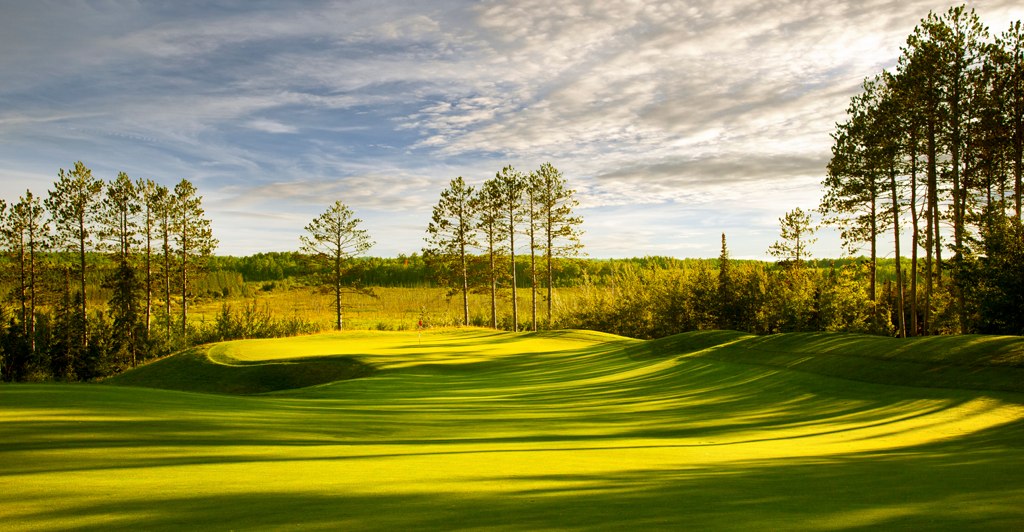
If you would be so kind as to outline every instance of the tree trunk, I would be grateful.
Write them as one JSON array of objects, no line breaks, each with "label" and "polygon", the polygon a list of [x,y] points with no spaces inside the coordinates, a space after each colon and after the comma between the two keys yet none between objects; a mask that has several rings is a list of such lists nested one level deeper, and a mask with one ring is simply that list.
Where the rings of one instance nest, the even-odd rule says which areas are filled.
[{"label": "tree trunk", "polygon": [[145,323],[146,341],[150,341],[151,329],[152,307],[152,233],[151,213],[147,204],[146,221],[146,250],[145,261],[146,275],[145,279],[146,287],[146,300]]},{"label": "tree trunk", "polygon": [[[963,263],[965,219],[961,196],[966,197],[961,172],[961,123],[963,119],[960,107],[961,88],[960,84],[961,72],[957,71],[952,77],[953,81],[950,103],[950,129],[951,133],[950,146],[952,183],[954,245],[954,259],[955,272],[959,275],[962,271]],[[964,298],[963,291],[954,283],[953,287],[956,297],[959,328],[962,335],[965,331]]]},{"label": "tree trunk", "polygon": [[931,246],[934,257],[933,269],[935,278],[934,285],[929,287],[930,294],[933,288],[941,288],[943,267],[942,262],[941,232],[940,223],[941,218],[939,208],[937,177],[937,148],[936,133],[937,125],[933,116],[929,120],[927,165],[928,183],[928,196],[931,230]]},{"label": "tree trunk", "polygon": [[907,337],[904,308],[903,279],[901,265],[900,240],[899,211],[898,196],[896,180],[896,169],[894,164],[890,164],[890,182],[892,199],[895,252],[895,266],[897,298],[898,333],[901,338]]},{"label": "tree trunk", "polygon": [[37,349],[36,340],[36,321],[35,323],[37,297],[36,282],[36,271],[35,248],[36,247],[35,234],[36,228],[34,222],[30,222],[29,249],[29,300],[28,333],[31,353],[35,354]]},{"label": "tree trunk", "polygon": [[169,241],[170,236],[169,215],[165,214],[164,221],[163,243],[164,267],[163,266],[164,280],[165,314],[165,329],[168,339],[170,339],[171,333],[171,260]]},{"label": "tree trunk", "polygon": [[[340,251],[335,257],[335,261],[333,275],[333,280],[335,295],[336,317],[336,330],[341,331],[343,330],[343,318],[341,296],[341,260]],[[337,245],[337,249],[341,249],[340,241]]]},{"label": "tree trunk", "polygon": [[28,334],[28,311],[27,288],[27,259],[25,251],[24,233],[19,234],[19,296],[21,311],[22,333],[27,336]]},{"label": "tree trunk", "polygon": [[913,131],[910,138],[911,151],[911,198],[910,202],[912,229],[911,273],[910,304],[911,322],[909,334],[915,337],[918,333],[918,291],[917,287],[918,281],[918,257],[919,235],[919,222],[917,212],[917,144]]},{"label": "tree trunk", "polygon": [[469,309],[468,298],[469,286],[468,261],[464,236],[463,239],[460,243],[460,250],[462,274],[462,302],[464,318],[463,323],[464,327],[469,325]]},{"label": "tree trunk", "polygon": [[531,321],[532,331],[536,332],[538,330],[537,321],[537,291],[538,285],[537,281],[536,260],[535,233],[533,214],[533,201],[531,197],[530,236],[530,254],[531,276]]},{"label": "tree trunk", "polygon": [[84,352],[88,345],[88,324],[87,309],[86,286],[86,267],[85,236],[85,220],[83,215],[79,220],[79,228],[80,232],[79,245],[79,250],[80,286],[82,299],[81,304],[82,335],[81,340],[81,346]]},{"label": "tree trunk", "polygon": [[181,304],[181,317],[182,321],[181,328],[181,332],[183,341],[187,341],[187,296],[188,278],[187,274],[188,254],[187,230],[186,223],[182,223],[182,231],[181,282],[181,295],[182,299]]},{"label": "tree trunk", "polygon": [[497,292],[496,261],[494,245],[493,227],[489,233],[489,254],[490,294],[491,327],[497,330],[497,307],[496,302]]},{"label": "tree trunk", "polygon": [[876,187],[873,177],[869,184],[870,206],[871,213],[870,218],[870,276],[869,297],[873,307],[877,305],[877,210],[877,194]]},{"label": "tree trunk", "polygon": [[552,215],[550,206],[545,206],[545,228],[546,246],[545,250],[547,285],[547,328],[552,329],[552,311],[553,289],[553,262],[552,258],[553,252],[553,244]]}]

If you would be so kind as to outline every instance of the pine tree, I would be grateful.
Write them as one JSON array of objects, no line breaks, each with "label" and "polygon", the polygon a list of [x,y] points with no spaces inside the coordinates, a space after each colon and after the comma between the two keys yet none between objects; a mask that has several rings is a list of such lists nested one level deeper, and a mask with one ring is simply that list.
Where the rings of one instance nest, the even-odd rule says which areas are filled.
[{"label": "pine tree", "polygon": [[500,258],[505,251],[504,244],[506,227],[504,223],[502,204],[503,197],[500,183],[495,178],[485,182],[477,192],[473,199],[472,204],[474,211],[478,213],[477,223],[486,247],[488,263],[488,279],[490,298],[491,327],[497,329],[497,287],[500,276],[497,263]]},{"label": "pine tree", "polygon": [[798,207],[786,213],[783,217],[779,218],[781,239],[772,244],[769,249],[769,253],[784,263],[796,266],[800,266],[811,257],[807,248],[817,240],[813,237],[815,230],[810,213],[804,211]]},{"label": "pine tree", "polygon": [[158,250],[153,248],[160,240],[162,235],[161,227],[164,227],[163,234],[169,237],[169,219],[168,206],[169,190],[165,187],[149,179],[144,180],[140,179],[135,184],[140,196],[142,208],[140,213],[142,218],[140,229],[144,246],[143,250],[144,276],[143,282],[145,297],[145,315],[144,319],[145,337],[147,344],[151,338],[155,279],[154,272],[154,262]]},{"label": "pine tree", "polygon": [[566,179],[561,172],[549,163],[544,163],[536,173],[537,181],[537,191],[536,208],[538,212],[538,223],[541,234],[544,259],[547,295],[547,328],[552,327],[552,315],[554,259],[564,257],[574,257],[581,254],[583,247],[580,241],[582,218],[574,214],[574,210],[578,205],[574,190],[569,188]]},{"label": "pine tree", "polygon": [[101,234],[105,240],[103,248],[109,251],[116,265],[114,271],[107,276],[104,286],[112,290],[111,298],[108,303],[108,311],[113,321],[111,344],[119,359],[124,360],[134,367],[137,363],[140,317],[140,293],[142,289],[134,262],[136,249],[139,243],[139,222],[138,217],[142,210],[141,194],[136,184],[122,171],[116,179],[107,185],[100,216]]},{"label": "pine tree", "polygon": [[718,302],[719,306],[718,317],[718,329],[737,329],[737,320],[735,304],[736,300],[735,280],[726,243],[726,236],[724,231],[721,236],[721,250],[718,262]]},{"label": "pine tree", "polygon": [[525,177],[511,166],[507,166],[495,175],[495,180],[499,185],[500,204],[506,236],[509,240],[508,250],[509,254],[511,283],[512,328],[515,333],[519,331],[518,308],[517,276],[515,255],[516,251],[515,237],[524,219],[523,196],[527,187]]},{"label": "pine tree", "polygon": [[1024,220],[1024,213],[1022,213],[1022,198],[1024,198],[1024,183],[1021,178],[1024,171],[1024,27],[1018,19],[996,40],[995,52],[996,56],[996,73],[1001,95],[1005,95],[1005,104],[1003,111],[1009,143],[1007,147],[1012,168],[1013,190],[1015,214],[1019,220]]},{"label": "pine tree", "polygon": [[532,172],[526,176],[525,199],[526,233],[529,239],[530,263],[531,311],[531,331],[536,332],[538,328],[538,307],[537,302],[538,290],[537,252],[541,247],[538,241],[538,233],[542,228],[540,227],[541,213],[539,209],[542,189],[542,182],[536,172]]},{"label": "pine tree", "polygon": [[30,190],[26,190],[25,195],[20,197],[18,202],[10,207],[3,225],[3,235],[4,247],[13,255],[17,269],[18,285],[16,291],[16,299],[20,307],[19,318],[22,338],[26,340],[30,355],[34,357],[37,349],[36,340],[36,311],[39,292],[37,280],[39,269],[38,257],[43,248],[49,229],[43,205],[39,198],[34,196]]},{"label": "pine tree", "polygon": [[181,304],[181,339],[187,341],[188,301],[191,295],[190,291],[194,277],[205,265],[206,261],[219,242],[213,237],[210,220],[205,217],[205,212],[202,206],[202,198],[192,183],[183,178],[175,187],[170,201],[171,221],[171,229],[173,234],[179,272]]},{"label": "pine tree", "polygon": [[361,255],[371,248],[374,244],[367,231],[358,227],[363,221],[355,217],[350,208],[340,201],[336,202],[304,228],[308,234],[300,237],[303,252],[309,253],[329,267],[329,281],[335,295],[336,327],[339,331],[343,329],[343,308],[342,304],[343,276],[352,258]]},{"label": "pine tree", "polygon": [[87,261],[87,252],[93,249],[95,243],[97,206],[105,183],[92,176],[92,172],[79,160],[71,171],[59,170],[58,179],[45,202],[47,210],[51,213],[51,217],[54,228],[54,249],[67,251],[77,254],[79,260],[76,264],[81,296],[76,299],[79,303],[77,319],[79,323],[76,328],[80,335],[80,349],[84,351],[88,344],[87,299],[86,287]]},{"label": "pine tree", "polygon": [[442,191],[438,204],[433,208],[432,219],[428,226],[426,241],[428,247],[424,249],[424,257],[433,264],[441,283],[462,294],[463,325],[469,326],[469,308],[468,299],[470,280],[469,264],[470,250],[478,245],[476,237],[475,213],[473,207],[474,187],[466,185],[461,175],[450,182],[448,189]]}]

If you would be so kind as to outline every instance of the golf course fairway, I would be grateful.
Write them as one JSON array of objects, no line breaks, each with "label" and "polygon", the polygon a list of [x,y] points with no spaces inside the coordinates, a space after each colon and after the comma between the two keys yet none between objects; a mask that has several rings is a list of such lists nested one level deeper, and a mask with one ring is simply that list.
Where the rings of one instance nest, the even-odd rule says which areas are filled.
[{"label": "golf course fairway", "polygon": [[1016,338],[974,337],[906,341],[850,335],[799,334],[758,337],[728,332],[693,333],[647,342],[582,331],[513,334],[478,328],[420,332],[349,332],[285,339],[236,341],[197,348],[139,368],[101,384],[0,385],[0,527],[6,530],[491,529],[617,529],[820,530],[865,528],[1019,530],[1024,524],[1024,396],[1020,390],[1024,341]]}]

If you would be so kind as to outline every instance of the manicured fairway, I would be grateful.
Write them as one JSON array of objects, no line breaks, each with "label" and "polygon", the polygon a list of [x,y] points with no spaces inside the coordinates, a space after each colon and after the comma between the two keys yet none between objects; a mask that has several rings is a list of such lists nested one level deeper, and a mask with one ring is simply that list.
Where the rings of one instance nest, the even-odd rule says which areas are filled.
[{"label": "manicured fairway", "polygon": [[[970,380],[972,390],[948,387],[963,375],[1020,371],[1021,342],[1007,340],[998,359],[974,366],[933,365],[920,349],[886,356],[872,339],[857,337],[789,336],[761,339],[730,333],[696,334],[647,343],[588,332],[514,334],[472,329],[423,333],[350,333],[220,344],[190,358],[169,359],[116,380],[115,385],[0,385],[0,527],[7,529],[384,529],[659,529],[812,530],[871,527],[921,529],[1019,529],[1024,523],[1024,397],[1000,380],[998,392],[984,390],[985,381]],[[258,395],[231,395],[142,388],[137,385],[196,390],[196,384],[232,379],[269,381],[277,391]],[[345,380],[298,389],[280,389],[281,384],[317,380],[293,367],[333,359],[346,361]],[[943,389],[880,384],[896,378],[917,383],[930,372],[944,374]],[[217,384],[244,391],[242,383]],[[887,378],[877,367],[895,368]]]}]

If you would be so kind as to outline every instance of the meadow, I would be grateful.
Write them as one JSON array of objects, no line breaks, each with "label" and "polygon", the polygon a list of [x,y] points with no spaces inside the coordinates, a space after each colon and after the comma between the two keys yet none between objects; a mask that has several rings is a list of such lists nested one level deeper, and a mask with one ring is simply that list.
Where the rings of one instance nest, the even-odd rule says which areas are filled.
[{"label": "meadow", "polygon": [[[461,295],[449,296],[446,289],[438,287],[401,287],[375,286],[370,289],[372,296],[349,291],[342,297],[344,329],[399,331],[416,329],[421,321],[427,327],[441,327],[462,325]],[[226,303],[235,311],[253,305],[259,310],[278,320],[297,319],[315,324],[322,331],[334,329],[335,314],[333,295],[317,287],[283,284],[271,290],[261,290],[258,283],[253,283],[254,288],[247,291],[249,295],[217,299],[205,298],[196,303],[190,312],[190,322],[201,328],[213,323]],[[490,324],[490,294],[470,293],[470,323],[482,327]],[[554,306],[556,321],[565,311],[566,305],[574,301],[581,289],[575,288],[560,288],[555,291]],[[529,323],[531,303],[528,289],[520,289],[518,297],[521,327]],[[499,320],[507,321],[510,330],[510,295],[506,289],[499,294]],[[540,292],[538,298],[538,318],[543,324],[546,308]]]},{"label": "meadow", "polygon": [[467,328],[396,332],[356,331],[267,340],[242,340],[197,347],[96,384],[7,385],[0,388],[0,477],[4,486],[0,514],[5,527],[18,530],[201,529],[723,529],[1016,529],[1024,518],[1024,340],[1012,337],[955,337],[902,340],[847,334],[783,334],[764,338],[726,331],[695,332],[647,342],[582,330],[518,334]]}]

